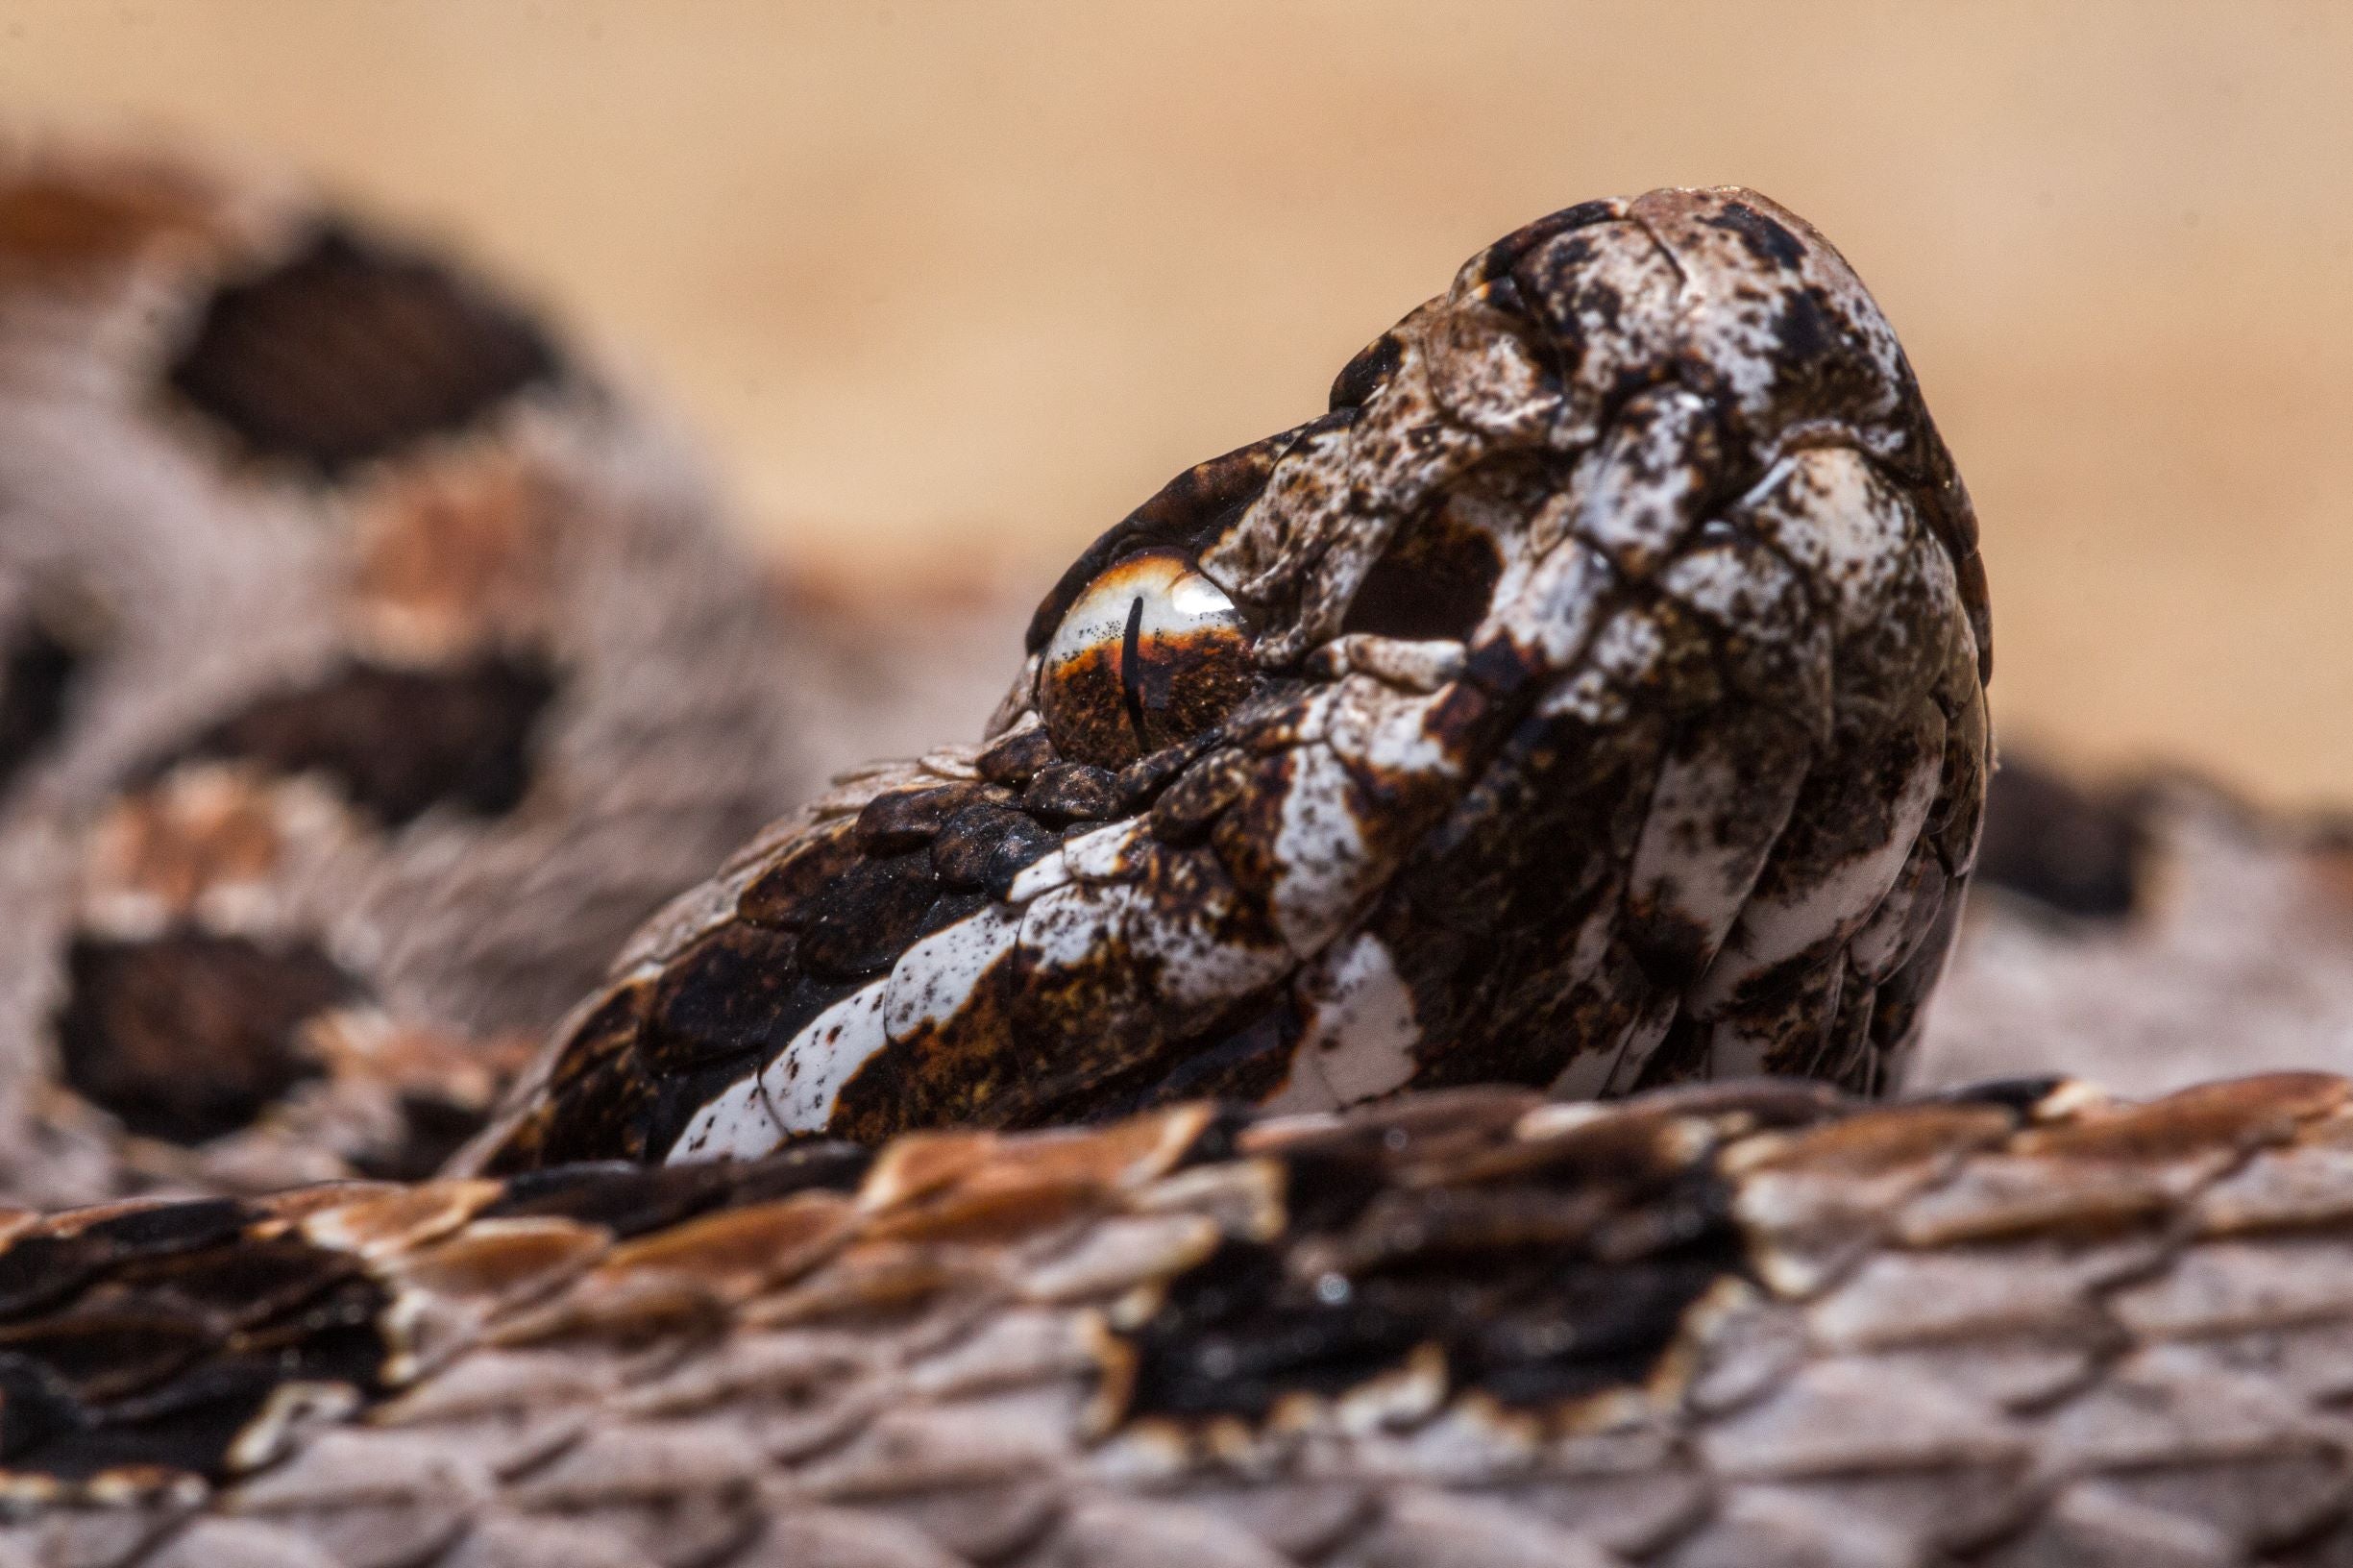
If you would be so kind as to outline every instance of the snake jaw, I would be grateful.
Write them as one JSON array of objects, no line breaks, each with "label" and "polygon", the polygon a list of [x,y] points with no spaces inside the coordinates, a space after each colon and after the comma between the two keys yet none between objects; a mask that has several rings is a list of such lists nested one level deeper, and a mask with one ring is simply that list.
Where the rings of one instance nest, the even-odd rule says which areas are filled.
[{"label": "snake jaw", "polygon": [[[1570,209],[1493,246],[1342,371],[1329,414],[1183,474],[1074,562],[1032,621],[1024,670],[980,753],[862,780],[695,899],[581,1022],[487,1159],[493,1169],[594,1154],[748,1155],[807,1133],[877,1140],[913,1125],[1065,1121],[1210,1092],[1311,1110],[1409,1087],[1504,1080],[1589,1094],[1727,1071],[1800,1071],[1873,1088],[1892,1073],[1939,967],[1970,865],[1985,771],[1981,585],[1966,504],[1891,333],[1843,261],[1799,221],[1746,192],[1669,192]],[[1179,679],[1209,671],[1201,701],[1143,704],[1146,626]],[[770,1013],[717,1028],[702,1019],[736,1006],[753,973]]]}]

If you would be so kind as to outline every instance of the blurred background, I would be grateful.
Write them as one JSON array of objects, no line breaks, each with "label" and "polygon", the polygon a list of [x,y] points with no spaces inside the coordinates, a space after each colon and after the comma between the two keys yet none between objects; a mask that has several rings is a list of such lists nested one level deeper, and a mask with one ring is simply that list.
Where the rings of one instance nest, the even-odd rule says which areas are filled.
[{"label": "blurred background", "polygon": [[[920,638],[958,617],[1006,630],[1073,551],[1182,466],[1312,414],[1342,361],[1501,232],[1581,198],[1668,184],[1750,183],[1815,220],[1853,260],[1901,332],[1981,510],[1997,607],[1996,711],[2009,737],[2081,768],[2184,762],[2284,802],[2353,798],[2353,9],[2326,3],[1582,4],[1196,3],[1171,7],[478,0],[0,0],[0,106],[20,122],[160,131],[303,165],[347,195],[459,242],[640,372],[709,448],[756,534],[800,576]],[[965,656],[995,686],[1013,660]]]}]

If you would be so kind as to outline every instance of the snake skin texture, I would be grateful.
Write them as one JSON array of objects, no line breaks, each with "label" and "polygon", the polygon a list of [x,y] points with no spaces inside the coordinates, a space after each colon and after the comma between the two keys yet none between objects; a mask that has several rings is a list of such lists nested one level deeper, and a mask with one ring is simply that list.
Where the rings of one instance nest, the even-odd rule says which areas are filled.
[{"label": "snake skin texture", "polygon": [[1870,1090],[1894,1080],[1949,946],[1975,848],[1987,766],[1987,604],[1972,510],[1892,332],[1845,262],[1801,220],[1750,192],[1673,191],[1568,208],[1500,240],[1339,374],[1328,415],[1184,473],[1080,556],[1037,612],[1024,664],[984,744],[865,772],[753,845],[634,940],[608,989],[583,1005],[468,1168],[505,1173],[571,1160],[750,1157],[816,1133],[872,1142],[915,1126],[1038,1126],[1210,1094],[1311,1111],[1410,1089],[1508,1081],[1581,1098],[1694,1078],[1790,1072]]},{"label": "snake skin texture", "polygon": [[1603,1107],[1483,1088],[1305,1116],[1178,1107],[1088,1132],[918,1134],[874,1152],[825,1142],[748,1163],[619,1166],[27,1216],[0,1245],[0,1563],[51,1565],[1268,1565],[2326,1564],[2353,1546],[2353,1085],[2291,1074],[2216,1084],[2139,1106],[2048,1081],[1875,1108],[1786,1081],[1682,1087]]},{"label": "snake skin texture", "polygon": [[2090,1079],[2118,1093],[2145,1098],[2222,1073],[2311,1068],[2353,1074],[2353,822],[2342,811],[2266,808],[2209,782],[2176,773],[2148,773],[2105,783],[2081,783],[2015,754],[2007,755],[1989,795],[1988,821],[1964,930],[1936,998],[1907,1088],[1925,1089],[2017,1073],[2062,1072]]},{"label": "snake skin texture", "polygon": [[82,1202],[147,1180],[244,1190],[356,1172],[426,1175],[483,1118],[501,1087],[647,915],[818,781],[785,670],[809,664],[750,563],[723,536],[695,463],[516,304],[405,242],[322,208],[307,191],[140,157],[0,147],[0,1187],[23,1199]]},{"label": "snake skin texture", "polygon": [[[2023,770],[2005,774],[1981,848],[1989,621],[1969,505],[1887,324],[1818,234],[1750,192],[1678,191],[1570,208],[1498,243],[1341,373],[1329,415],[1187,473],[1089,550],[1037,612],[1019,675],[980,743],[867,771],[743,843],[813,772],[813,649],[724,541],[678,448],[502,294],[291,189],[159,162],[12,150],[0,163],[0,1178],[35,1206],[165,1182],[212,1194],[0,1212],[0,1568],[1027,1568],[2343,1563],[2353,1560],[2353,1083],[2314,1072],[2208,1084],[2140,1104],[2049,1076],[1870,1105],[1903,1066],[1956,933],[1963,954],[1926,1035],[1925,1077],[2103,1049],[2124,1082],[2210,1072],[2218,1041],[2267,1061],[2342,1049],[2353,945],[2339,828],[2261,819],[2178,780],[2095,796]],[[645,925],[528,1069],[510,1112],[438,1179],[404,1178],[475,1123],[526,1043],[598,978],[628,926],[739,844],[725,869]],[[1960,921],[1973,870],[1996,894]]]}]

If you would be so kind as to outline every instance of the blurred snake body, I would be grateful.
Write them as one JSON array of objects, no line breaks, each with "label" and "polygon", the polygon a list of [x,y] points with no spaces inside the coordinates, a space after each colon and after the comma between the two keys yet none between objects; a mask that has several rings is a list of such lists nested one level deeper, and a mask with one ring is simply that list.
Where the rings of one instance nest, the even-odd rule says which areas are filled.
[{"label": "blurred snake body", "polygon": [[439,260],[277,190],[160,162],[32,151],[0,164],[0,870],[19,916],[0,956],[0,1084],[23,1209],[0,1217],[0,1565],[232,1565],[1609,1564],[2335,1561],[2353,1486],[2339,1420],[2353,1193],[2344,1084],[2314,1074],[2242,1081],[2136,1106],[2053,1080],[1871,1106],[1904,1071],[1977,859],[1988,772],[1989,609],[1969,502],[1894,335],[1845,262],[1801,219],[1745,190],[1670,191],[1568,208],[1496,243],[1342,370],[1325,415],[1186,472],[1087,549],[1039,608],[1005,699],[967,744],[863,771],[754,833],[810,783],[793,625],[744,570],[673,443],[511,302]]}]

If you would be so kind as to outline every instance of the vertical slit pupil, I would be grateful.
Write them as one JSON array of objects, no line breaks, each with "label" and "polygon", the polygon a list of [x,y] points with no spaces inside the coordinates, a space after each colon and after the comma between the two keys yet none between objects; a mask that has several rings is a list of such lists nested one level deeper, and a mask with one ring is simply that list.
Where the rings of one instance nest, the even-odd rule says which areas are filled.
[{"label": "vertical slit pupil", "polygon": [[1120,662],[1120,679],[1126,712],[1139,747],[1146,751],[1151,749],[1145,731],[1139,653],[1144,600],[1140,595],[1131,600],[1123,636]]}]

